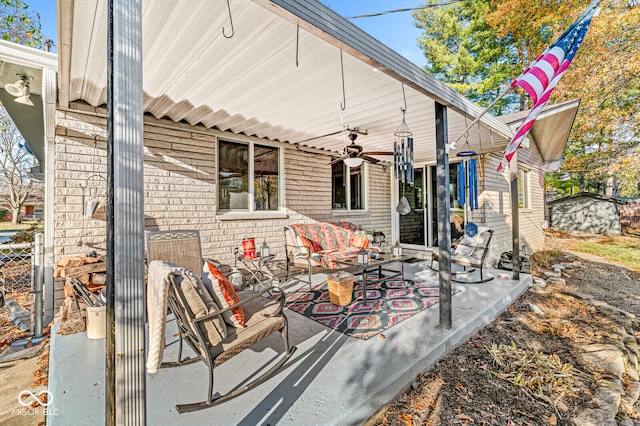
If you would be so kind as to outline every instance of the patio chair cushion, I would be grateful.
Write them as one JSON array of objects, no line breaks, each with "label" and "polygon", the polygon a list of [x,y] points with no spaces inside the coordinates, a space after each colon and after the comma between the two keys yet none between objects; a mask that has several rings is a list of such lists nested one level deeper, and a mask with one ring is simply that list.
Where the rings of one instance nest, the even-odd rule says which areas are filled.
[{"label": "patio chair cushion", "polygon": [[[186,302],[196,319],[204,316],[219,309],[217,305],[202,282],[192,271],[184,270],[181,274],[176,276],[175,280],[177,285],[179,285],[184,295]],[[219,315],[209,320],[205,320],[199,323],[200,330],[210,346],[216,346],[227,338],[227,328],[222,316]]]},{"label": "patio chair cushion", "polygon": [[291,225],[298,237],[303,237],[309,240],[313,245],[315,252],[324,251],[337,251],[346,249],[350,244],[352,236],[352,231],[329,223],[318,222],[310,224],[295,224]]},{"label": "patio chair cushion", "polygon": [[270,316],[278,310],[279,305],[271,299],[259,296],[254,293],[245,292],[246,294],[240,293],[243,294],[242,299],[251,298],[244,303],[246,318],[246,327],[242,328],[229,328],[229,332],[226,340],[216,347],[210,349],[211,355],[215,357],[214,365],[218,365],[231,358],[275,331],[283,329],[285,325],[285,321],[282,315]]},{"label": "patio chair cushion", "polygon": [[[218,269],[215,265],[205,260],[202,272],[203,280],[206,286],[211,288],[211,293],[216,303],[223,309],[240,302],[240,299],[232,285],[226,277]],[[245,327],[245,313],[242,306],[238,306],[229,311],[223,312],[222,315],[226,322],[234,327]]]},{"label": "patio chair cushion", "polygon": [[[305,267],[309,258],[310,266],[334,269],[339,269],[343,267],[335,261],[356,256],[359,249],[368,247],[369,240],[363,234],[356,234],[359,238],[354,238],[353,226],[347,222],[340,222],[336,224],[320,222],[309,224],[294,224],[289,226],[293,231],[296,241],[287,241],[292,247],[297,246],[297,252],[290,254],[294,264]],[[310,250],[308,254],[300,249]],[[379,248],[375,247],[373,250],[379,252]],[[285,238],[290,238],[286,232]]]},{"label": "patio chair cushion", "polygon": [[351,247],[343,250],[337,251],[327,251],[319,253],[312,253],[310,256],[313,261],[318,265],[324,267],[332,269],[341,269],[342,265],[336,262],[351,257],[355,257],[360,249],[356,247]]}]

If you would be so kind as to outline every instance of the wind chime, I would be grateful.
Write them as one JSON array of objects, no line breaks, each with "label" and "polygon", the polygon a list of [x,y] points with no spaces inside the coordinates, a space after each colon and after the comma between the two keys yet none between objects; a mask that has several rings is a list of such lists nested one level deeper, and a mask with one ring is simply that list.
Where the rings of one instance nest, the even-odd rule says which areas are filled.
[{"label": "wind chime", "polygon": [[[396,211],[402,215],[408,214],[411,209],[407,199],[404,195],[404,189],[406,184],[414,185],[413,137],[412,133],[407,125],[405,120],[406,106],[406,98],[405,101],[405,107],[401,108],[402,114],[402,121],[399,127],[394,134],[394,171],[395,179],[402,185],[403,195],[398,204]],[[404,95],[404,86],[403,88],[403,97]]]},{"label": "wind chime", "polygon": [[479,209],[478,196],[478,183],[477,162],[476,158],[477,152],[471,149],[468,138],[468,132],[465,132],[465,140],[464,149],[458,152],[456,156],[464,160],[458,163],[457,170],[457,197],[459,204],[463,207],[464,213],[465,232],[471,236],[475,235],[477,228],[467,217],[467,204],[470,211]]}]

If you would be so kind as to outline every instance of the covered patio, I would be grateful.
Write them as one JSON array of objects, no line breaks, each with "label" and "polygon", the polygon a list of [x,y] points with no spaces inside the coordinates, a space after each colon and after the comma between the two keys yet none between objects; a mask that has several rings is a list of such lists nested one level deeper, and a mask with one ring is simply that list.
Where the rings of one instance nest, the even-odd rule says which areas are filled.
[{"label": "covered patio", "polygon": [[[146,393],[147,423],[180,425],[203,424],[299,425],[362,424],[409,386],[416,376],[432,366],[452,349],[464,342],[508,307],[532,282],[527,274],[519,281],[505,279],[505,274],[491,270],[499,278],[481,285],[453,285],[459,292],[453,296],[453,326],[450,331],[438,327],[439,305],[431,307],[367,340],[349,337],[290,310],[286,312],[290,326],[290,342],[299,348],[292,358],[278,374],[258,387],[232,400],[205,410],[180,414],[175,409],[176,404],[201,400],[207,389],[206,366],[201,362],[183,367],[163,369],[153,375],[147,375]],[[90,340],[82,333],[65,336],[55,334],[57,325],[52,333],[50,382],[49,390],[56,396],[48,411],[58,415],[48,417],[48,425],[86,424],[104,418],[105,406],[104,359],[105,349],[104,340]],[[281,354],[281,343],[276,335],[272,336],[216,368],[215,389],[223,394],[265,368]],[[175,322],[169,322],[167,330],[166,361],[176,357]],[[425,271],[424,265],[414,264],[406,271],[412,279],[436,280],[435,274]],[[318,274],[313,281],[320,281],[325,278]]]},{"label": "covered patio", "polygon": [[[450,144],[481,113],[481,109],[320,3],[312,0],[236,0],[227,2],[194,1],[183,4],[133,0],[115,0],[111,11],[104,0],[90,2],[58,1],[59,34],[58,90],[43,92],[45,119],[41,164],[45,166],[48,264],[45,289],[53,286],[54,255],[81,253],[88,241],[102,249],[107,259],[109,332],[106,341],[88,341],[84,334],[58,336],[53,328],[50,381],[58,416],[48,418],[50,424],[86,423],[90,419],[106,419],[107,424],[148,424],[237,423],[345,424],[362,423],[410,383],[413,378],[498,315],[530,285],[530,277],[493,272],[499,278],[477,287],[451,284],[448,156],[466,148],[497,157],[513,133],[507,122],[484,114],[468,134],[468,146]],[[148,375],[144,372],[145,334],[144,230],[198,228],[204,231],[203,252],[232,264],[231,246],[245,227],[277,229],[280,245],[282,224],[335,216],[328,207],[312,210],[320,182],[330,182],[330,162],[347,145],[345,129],[359,129],[365,151],[393,151],[393,134],[404,116],[415,141],[414,163],[432,164],[438,201],[432,211],[441,258],[439,273],[428,276],[440,286],[440,303],[367,341],[349,338],[292,312],[288,313],[296,354],[283,371],[260,387],[218,407],[179,416],[172,407],[177,403],[203,399],[202,365],[197,364]],[[261,143],[281,149],[282,187],[289,186],[277,211],[220,211],[216,183],[218,138],[233,138],[245,144]],[[390,156],[372,156],[382,161],[370,175],[370,191],[384,201],[369,206],[376,226],[383,227],[393,242],[398,236],[398,226],[392,219],[399,185],[390,171]],[[241,383],[246,365],[260,365],[276,356],[269,339],[216,369],[216,383],[224,387]],[[81,187],[92,172],[107,175],[107,222],[82,218]],[[500,224],[513,228],[513,237],[503,235],[518,259],[519,241],[516,172],[496,177],[511,187],[511,199],[498,192],[500,206],[510,203],[512,218],[499,217]],[[417,262],[411,272],[418,275],[428,272],[425,262]],[[175,216],[161,216],[158,211],[181,209]],[[45,75],[49,90],[56,81],[48,71]],[[309,172],[301,167],[312,159]],[[452,286],[462,291],[452,297]],[[198,192],[183,193],[199,185]],[[220,240],[232,233],[234,240]]]}]

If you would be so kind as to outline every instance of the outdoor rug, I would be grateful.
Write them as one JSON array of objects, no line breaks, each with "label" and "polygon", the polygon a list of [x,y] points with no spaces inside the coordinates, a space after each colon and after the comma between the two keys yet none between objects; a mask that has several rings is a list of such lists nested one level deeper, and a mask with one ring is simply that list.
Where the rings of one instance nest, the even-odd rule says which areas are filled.
[{"label": "outdoor rug", "polygon": [[[337,306],[331,303],[326,283],[315,286],[311,291],[306,287],[288,295],[286,301],[287,308],[335,330],[352,337],[363,339],[368,339],[434,305],[439,302],[439,283],[413,281],[409,280],[388,279],[372,283],[368,282],[367,289],[367,304],[362,303],[362,288],[360,280],[355,282],[352,302],[344,306]],[[369,280],[376,280],[378,275],[369,275]],[[454,289],[453,294],[460,291]]]}]

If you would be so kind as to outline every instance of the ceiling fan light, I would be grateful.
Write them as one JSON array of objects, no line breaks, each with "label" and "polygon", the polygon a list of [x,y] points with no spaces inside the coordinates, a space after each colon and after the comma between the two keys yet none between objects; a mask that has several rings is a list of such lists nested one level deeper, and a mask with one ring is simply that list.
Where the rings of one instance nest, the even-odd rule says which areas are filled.
[{"label": "ceiling fan light", "polygon": [[9,83],[4,86],[5,90],[10,94],[15,97],[18,97],[23,96],[24,90],[24,82],[21,80],[16,81],[18,82],[13,83]]},{"label": "ceiling fan light", "polygon": [[360,167],[364,160],[361,158],[356,157],[352,157],[350,158],[346,158],[342,161],[349,167]]}]

